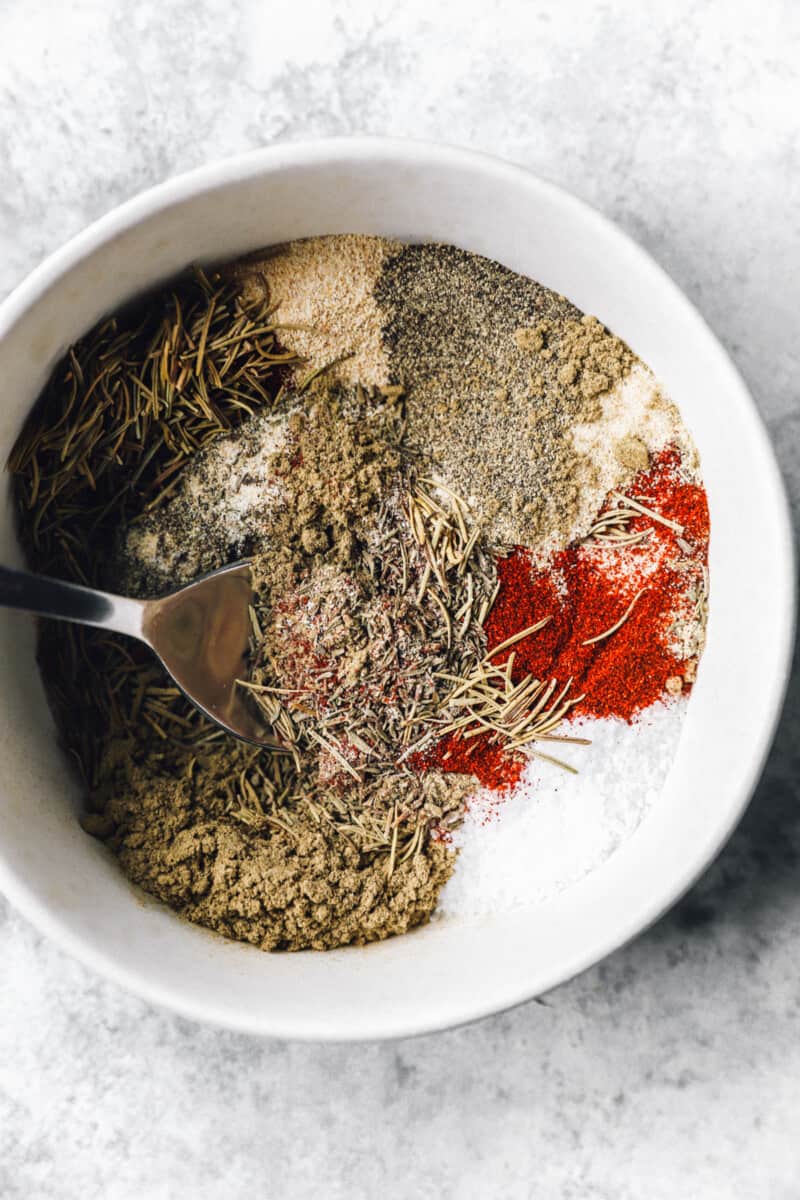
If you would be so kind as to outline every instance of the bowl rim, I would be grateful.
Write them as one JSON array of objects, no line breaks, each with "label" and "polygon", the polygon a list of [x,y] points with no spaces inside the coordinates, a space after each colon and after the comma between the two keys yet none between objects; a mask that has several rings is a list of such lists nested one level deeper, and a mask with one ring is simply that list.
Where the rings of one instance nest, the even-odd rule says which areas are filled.
[{"label": "bowl rim", "polygon": [[647,929],[687,891],[722,848],[742,816],[762,772],[777,728],[790,675],[796,621],[795,552],[791,514],[785,486],[764,421],[737,368],[703,317],[665,270],[618,225],[578,197],[524,167],[484,152],[438,142],[390,137],[362,136],[281,143],[202,165],[140,192],[90,224],[49,255],[20,282],[0,305],[0,339],[70,270],[102,246],[159,211],[218,188],[286,168],[372,160],[469,168],[493,177],[496,182],[526,187],[577,213],[585,224],[620,245],[658,280],[670,301],[698,329],[721,371],[727,375],[731,392],[749,415],[751,437],[757,440],[765,489],[770,489],[776,538],[782,543],[780,580],[782,624],[779,655],[783,667],[771,679],[768,703],[759,715],[759,737],[753,742],[749,764],[727,806],[720,808],[714,835],[693,850],[688,846],[683,870],[646,902],[641,902],[625,928],[617,927],[595,941],[565,969],[564,965],[523,988],[499,988],[492,1002],[470,1003],[470,997],[456,997],[446,1012],[389,1027],[377,1019],[350,1032],[326,1032],[322,1021],[314,1029],[298,1028],[289,1020],[235,1019],[230,1012],[220,1013],[200,999],[191,999],[121,964],[74,932],[61,914],[46,905],[0,856],[0,891],[41,931],[91,969],[154,1004],[194,1020],[254,1034],[310,1040],[358,1040],[409,1036],[462,1025],[517,1006],[582,972]]}]

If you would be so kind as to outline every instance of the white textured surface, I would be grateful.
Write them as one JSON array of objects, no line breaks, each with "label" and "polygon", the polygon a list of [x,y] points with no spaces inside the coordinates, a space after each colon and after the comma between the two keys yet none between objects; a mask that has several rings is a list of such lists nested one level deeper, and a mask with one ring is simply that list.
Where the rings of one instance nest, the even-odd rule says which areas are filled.
[{"label": "white textured surface", "polygon": [[[755,802],[734,840],[694,892],[650,933],[544,1001],[460,1031],[393,1045],[340,1048],[263,1043],[204,1029],[152,1010],[69,961],[6,907],[0,933],[0,1197],[128,1200],[225,1196],[479,1198],[588,1200],[792,1198],[800,1194],[796,1115],[800,1099],[800,687],[796,679],[777,744]],[[281,7],[245,0],[224,3],[6,0],[0,4],[0,287],[4,293],[64,238],[145,185],[214,157],[281,139],[361,131],[439,137],[504,154],[565,185],[618,221],[656,255],[703,311],[745,374],[768,420],[797,505],[800,500],[800,433],[797,246],[800,229],[800,10],[788,0],[741,3],[539,2],[297,0]]]}]

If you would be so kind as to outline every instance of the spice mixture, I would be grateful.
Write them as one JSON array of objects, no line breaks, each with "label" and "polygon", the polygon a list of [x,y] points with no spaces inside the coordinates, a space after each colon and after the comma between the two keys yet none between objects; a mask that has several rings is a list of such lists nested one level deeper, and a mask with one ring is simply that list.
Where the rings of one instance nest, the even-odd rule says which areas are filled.
[{"label": "spice mixture", "polygon": [[315,238],[251,256],[209,278],[200,271],[97,326],[59,363],[12,456],[22,542],[35,569],[142,596],[158,594],[237,558],[251,558],[254,586],[250,658],[240,684],[275,734],[265,749],[235,742],[194,711],[143,648],[101,631],[45,623],[40,638],[40,665],[65,745],[83,772],[87,796],[84,828],[107,843],[129,878],[189,919],[268,949],[325,948],[400,934],[429,918],[455,865],[457,829],[480,793],[506,800],[532,787],[532,771],[592,779],[594,731],[682,701],[694,682],[706,621],[708,517],[696,453],[675,407],[623,342],[563,298],[495,263],[446,245],[405,246],[373,237]]}]

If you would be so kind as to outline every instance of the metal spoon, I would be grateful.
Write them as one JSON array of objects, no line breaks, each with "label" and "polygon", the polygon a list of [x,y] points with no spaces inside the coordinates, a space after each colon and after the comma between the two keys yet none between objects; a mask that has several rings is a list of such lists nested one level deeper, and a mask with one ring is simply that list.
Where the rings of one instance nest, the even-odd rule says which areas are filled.
[{"label": "metal spoon", "polygon": [[152,649],[180,689],[199,710],[235,737],[260,744],[275,741],[245,702],[243,692],[234,686],[236,679],[243,676],[250,629],[249,608],[253,598],[249,561],[242,561],[210,573],[175,592],[155,600],[136,600],[0,566],[0,606],[99,627],[138,638]]}]

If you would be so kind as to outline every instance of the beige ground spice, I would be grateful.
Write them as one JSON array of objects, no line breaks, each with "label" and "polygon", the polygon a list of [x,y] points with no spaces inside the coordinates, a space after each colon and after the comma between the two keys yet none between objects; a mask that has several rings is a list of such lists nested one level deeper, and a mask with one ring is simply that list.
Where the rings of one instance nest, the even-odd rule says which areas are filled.
[{"label": "beige ground spice", "polygon": [[388,360],[382,337],[383,315],[376,302],[374,285],[386,256],[398,245],[385,239],[360,235],[340,235],[296,241],[274,249],[262,258],[254,255],[234,269],[244,286],[245,298],[266,299],[277,307],[275,315],[281,343],[307,360],[294,374],[298,380],[308,371],[339,361],[329,376],[330,381],[377,386],[389,383]]},{"label": "beige ground spice", "polygon": [[613,449],[615,458],[622,466],[634,472],[647,470],[650,462],[650,457],[647,446],[641,438],[633,435],[627,435],[615,441]]},{"label": "beige ground spice", "polygon": [[159,758],[143,740],[110,743],[101,788],[92,798],[93,811],[83,819],[86,830],[107,839],[127,877],[187,919],[267,950],[327,949],[348,944],[361,944],[408,931],[428,919],[456,858],[442,842],[432,842],[388,874],[385,856],[376,856],[357,828],[344,834],[318,815],[326,808],[324,797],[317,796],[317,805],[283,809],[253,825],[230,812],[224,781],[245,755],[234,747],[198,764],[169,744]]},{"label": "beige ground spice", "polygon": [[371,395],[363,389],[332,388],[320,385],[295,404],[287,422],[286,445],[272,456],[270,469],[283,493],[283,503],[271,507],[262,524],[260,541],[265,547],[263,566],[257,557],[254,574],[273,591],[280,591],[287,581],[279,569],[279,563],[289,563],[295,574],[307,567],[314,556],[323,555],[345,565],[352,564],[369,515],[375,512],[401,465],[402,412],[396,393]]}]

